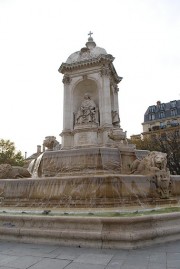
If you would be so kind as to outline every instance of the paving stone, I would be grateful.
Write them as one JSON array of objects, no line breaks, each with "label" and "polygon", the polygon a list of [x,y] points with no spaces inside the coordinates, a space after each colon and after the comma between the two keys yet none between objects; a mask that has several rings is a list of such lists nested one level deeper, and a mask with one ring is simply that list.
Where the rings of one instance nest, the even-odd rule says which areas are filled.
[{"label": "paving stone", "polygon": [[113,256],[114,255],[100,254],[93,254],[89,253],[91,254],[84,254],[80,255],[77,259],[74,260],[74,262],[81,263],[93,264],[106,265],[109,263]]},{"label": "paving stone", "polygon": [[120,267],[124,262],[124,260],[117,259],[119,260],[112,259],[108,265],[107,265],[106,269],[120,269]]},{"label": "paving stone", "polygon": [[0,269],[13,269],[11,268],[20,269],[66,269],[180,269],[180,241],[164,244],[133,250],[119,250],[107,249],[85,248],[68,247],[42,244],[25,244],[21,243],[0,241]]},{"label": "paving stone", "polygon": [[134,256],[129,258],[129,255],[128,258],[127,258],[122,266],[123,269],[125,267],[129,268],[127,267],[132,268],[147,268],[149,262],[149,258],[145,257],[141,257],[137,256],[139,257]]},{"label": "paving stone", "polygon": [[174,252],[176,253],[167,253],[167,266],[170,267],[180,268],[180,253],[178,252]]},{"label": "paving stone", "polygon": [[180,263],[180,252],[175,252],[173,253],[167,253],[167,259],[168,261],[173,260],[179,260]]},{"label": "paving stone", "polygon": [[12,261],[12,260],[6,263],[6,266],[12,267],[13,268],[24,269],[28,268],[33,265],[40,261],[42,259],[38,257],[27,256],[23,256],[25,257],[17,257],[16,259]]},{"label": "paving stone", "polygon": [[166,264],[166,253],[160,252],[162,253],[155,253],[151,254],[149,259],[150,263],[159,263]]},{"label": "paving stone", "polygon": [[152,262],[154,263],[149,263],[148,265],[148,269],[166,269],[166,263],[158,263]]},{"label": "paving stone", "polygon": [[[73,260],[77,258],[85,252],[86,254],[86,250],[85,250],[81,248],[62,247],[62,249],[61,247],[58,251],[57,249],[57,252],[59,251],[59,255],[56,256],[57,259],[62,259]],[[55,251],[50,254],[54,254],[56,251]]]},{"label": "paving stone", "polygon": [[169,252],[180,252],[180,240],[177,241],[168,243],[165,247],[168,253]]},{"label": "paving stone", "polygon": [[180,266],[176,267],[167,267],[167,269],[180,269]]},{"label": "paving stone", "polygon": [[180,268],[180,259],[176,260],[167,260],[167,267],[169,267]]},{"label": "paving stone", "polygon": [[121,250],[122,251],[118,251],[114,256],[113,259],[117,260],[120,259],[120,260],[125,259],[129,256],[129,251],[125,251]]},{"label": "paving stone", "polygon": [[0,269],[12,269],[12,267],[4,266],[0,266]]},{"label": "paving stone", "polygon": [[14,261],[19,258],[17,256],[13,256],[4,254],[0,254],[0,266],[3,266],[9,262]]},{"label": "paving stone", "polygon": [[11,248],[9,247],[0,253],[8,254],[8,255],[25,256],[32,256],[45,257],[54,258],[54,255],[50,253],[58,247],[54,247],[46,246],[42,247],[34,245],[29,246],[28,244],[23,244],[25,245],[19,245],[11,247]]},{"label": "paving stone", "polygon": [[104,269],[107,268],[103,265],[99,265],[95,264],[97,265],[90,264],[74,263],[74,262],[72,263],[65,268],[66,269]]},{"label": "paving stone", "polygon": [[120,269],[147,269],[149,268],[145,265],[137,265],[139,266],[135,265],[131,265],[125,264],[121,266]]},{"label": "paving stone", "polygon": [[71,261],[64,260],[52,259],[44,258],[44,259],[34,265],[29,268],[33,269],[64,269]]}]

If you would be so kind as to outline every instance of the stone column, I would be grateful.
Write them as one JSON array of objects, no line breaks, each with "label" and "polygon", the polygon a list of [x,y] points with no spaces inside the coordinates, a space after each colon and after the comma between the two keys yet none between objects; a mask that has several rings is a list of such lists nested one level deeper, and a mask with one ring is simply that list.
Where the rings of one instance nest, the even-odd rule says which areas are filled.
[{"label": "stone column", "polygon": [[63,78],[64,88],[64,93],[63,112],[63,130],[61,134],[62,138],[62,148],[71,148],[72,146],[72,136],[71,132],[73,128],[73,123],[72,114],[73,116],[72,110],[71,86],[71,80],[70,76],[66,75],[65,74]]},{"label": "stone column", "polygon": [[70,120],[72,116],[71,107],[72,109],[71,102],[71,87],[70,89],[71,78],[69,76],[65,75],[64,75],[63,79],[64,87],[64,94],[63,111],[63,131],[67,131],[72,129],[71,122],[71,120]]},{"label": "stone column", "polygon": [[110,87],[110,71],[108,67],[104,67],[101,71],[102,83],[102,88],[101,95],[100,97],[102,106],[101,109],[100,113],[101,115],[101,127],[110,127],[112,126],[111,109],[111,104]]}]

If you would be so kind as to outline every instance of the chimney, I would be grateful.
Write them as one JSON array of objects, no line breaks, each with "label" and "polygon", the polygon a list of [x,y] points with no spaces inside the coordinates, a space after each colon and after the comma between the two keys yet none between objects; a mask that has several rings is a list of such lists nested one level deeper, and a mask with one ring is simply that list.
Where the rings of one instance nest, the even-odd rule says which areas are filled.
[{"label": "chimney", "polygon": [[158,107],[161,103],[161,101],[157,101],[157,102]]},{"label": "chimney", "polygon": [[37,145],[37,153],[41,153],[41,145]]}]

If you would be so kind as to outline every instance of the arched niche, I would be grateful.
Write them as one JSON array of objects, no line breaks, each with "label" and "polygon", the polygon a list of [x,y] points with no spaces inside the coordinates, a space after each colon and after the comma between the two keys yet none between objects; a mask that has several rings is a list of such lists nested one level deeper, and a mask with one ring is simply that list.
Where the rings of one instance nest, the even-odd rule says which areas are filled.
[{"label": "arched niche", "polygon": [[97,107],[99,107],[99,103],[98,90],[97,84],[94,80],[88,79],[87,79],[80,81],[75,87],[73,93],[73,112],[75,112],[76,113],[80,107],[82,102],[84,98],[85,93],[88,93],[93,101],[94,101]]}]

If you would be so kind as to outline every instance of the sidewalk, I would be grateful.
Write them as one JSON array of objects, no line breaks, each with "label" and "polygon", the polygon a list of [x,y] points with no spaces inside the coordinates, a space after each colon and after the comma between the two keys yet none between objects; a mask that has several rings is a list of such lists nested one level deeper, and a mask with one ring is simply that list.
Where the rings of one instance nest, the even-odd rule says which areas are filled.
[{"label": "sidewalk", "polygon": [[157,245],[134,250],[118,250],[104,249],[86,248],[64,247],[52,245],[47,245],[43,244],[39,245],[35,244],[28,244],[0,241],[0,269],[8,269],[12,268],[21,269],[29,268],[34,269],[103,269],[180,269],[180,241]]}]

